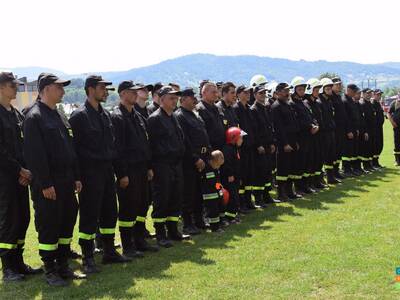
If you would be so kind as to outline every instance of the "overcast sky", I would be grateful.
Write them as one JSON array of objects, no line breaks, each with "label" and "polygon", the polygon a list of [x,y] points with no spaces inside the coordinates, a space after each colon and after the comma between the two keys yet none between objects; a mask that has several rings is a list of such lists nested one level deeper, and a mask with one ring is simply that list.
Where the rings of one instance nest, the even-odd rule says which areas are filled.
[{"label": "overcast sky", "polygon": [[208,53],[222,55],[252,54],[256,55],[294,59],[316,60],[321,59],[332,61],[342,60],[366,63],[378,63],[388,61],[400,61],[400,2],[395,0],[358,1],[350,0],[319,1],[315,0],[287,0],[271,1],[239,0],[154,0],[131,1],[79,0],[58,1],[50,0],[20,0],[16,1],[2,1],[0,13],[1,24],[0,67],[39,66],[53,68],[69,73],[78,73],[98,71],[123,70],[157,63],[163,60],[193,53]]}]

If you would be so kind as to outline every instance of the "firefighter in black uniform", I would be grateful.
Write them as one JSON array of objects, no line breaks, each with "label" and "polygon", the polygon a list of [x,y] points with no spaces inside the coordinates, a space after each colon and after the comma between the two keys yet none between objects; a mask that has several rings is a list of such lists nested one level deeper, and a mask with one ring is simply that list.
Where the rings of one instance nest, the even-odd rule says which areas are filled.
[{"label": "firefighter in black uniform", "polygon": [[[264,86],[257,86],[254,90],[255,101],[251,108],[252,120],[253,118],[255,127],[254,138],[254,164],[255,168],[254,173],[254,190],[255,202],[257,206],[265,207],[267,203],[277,203],[281,201],[272,199],[269,193],[272,187],[272,167],[271,154],[274,154],[276,150],[273,127],[271,117],[267,110],[265,102],[266,102],[266,90]],[[245,93],[249,93],[249,89],[244,86],[239,86],[237,90],[237,94]]]},{"label": "firefighter in black uniform", "polygon": [[345,177],[356,176],[362,175],[355,167],[354,163],[358,158],[358,147],[360,135],[360,116],[358,107],[354,99],[356,93],[360,91],[357,85],[353,84],[348,84],[343,100],[348,122],[347,131],[342,160],[342,164]]},{"label": "firefighter in black uniform", "polygon": [[336,155],[336,159],[334,162],[334,174],[336,178],[340,179],[344,179],[344,177],[340,171],[340,163],[341,163],[344,150],[344,146],[347,134],[349,134],[347,115],[345,109],[344,104],[342,100],[342,82],[339,77],[335,77],[331,79],[334,84],[332,87],[332,94],[331,99],[334,109],[335,131],[335,139],[336,143],[335,145]]},{"label": "firefighter in black uniform", "polygon": [[[324,178],[322,172],[323,164],[322,141],[322,135],[319,129],[316,134],[312,136],[311,141],[311,153],[313,153],[313,156],[309,165],[309,169],[307,171],[310,175],[311,182],[311,186],[316,189],[323,189],[327,187],[325,183]],[[312,78],[307,81],[307,85],[308,83],[306,98],[303,102],[312,114],[313,124],[319,128],[323,127],[323,123],[322,110],[321,104],[317,101],[319,96],[319,91],[322,86],[320,82],[317,78]]]},{"label": "firefighter in black uniform", "polygon": [[182,96],[180,100],[180,106],[175,113],[177,119],[184,133],[185,146],[185,154],[183,160],[183,171],[184,179],[182,216],[183,220],[183,229],[185,234],[196,234],[200,233],[199,229],[205,229],[205,223],[203,217],[203,200],[201,196],[201,189],[200,178],[210,154],[211,146],[204,122],[195,110],[197,102],[193,89],[187,88],[182,91]]},{"label": "firefighter in black uniform", "polygon": [[226,128],[224,122],[225,118],[219,111],[215,104],[218,97],[218,91],[216,86],[214,83],[207,81],[203,81],[201,85],[201,95],[202,99],[196,106],[197,111],[203,120],[205,124],[206,128],[210,141],[211,146],[213,150],[222,150],[225,143],[225,134]]},{"label": "firefighter in black uniform", "polygon": [[[276,93],[276,89],[277,83],[275,82],[268,86],[269,90],[269,96],[266,102],[266,109],[267,113],[269,116],[270,120],[272,120],[272,113],[271,109],[273,104],[276,100],[277,98]],[[269,154],[271,163],[272,173],[272,177],[271,190],[273,186],[276,186],[276,182],[275,178],[277,170],[277,150],[273,153]]]},{"label": "firefighter in black uniform", "polygon": [[353,168],[357,173],[362,174],[367,174],[370,172],[368,171],[363,169],[362,165],[363,159],[363,146],[368,139],[368,134],[366,128],[366,121],[364,113],[360,103],[361,95],[361,90],[358,90],[355,94],[353,98],[354,102],[355,102],[360,121],[359,130],[359,137],[357,141],[356,153],[355,158],[357,158],[353,160]]},{"label": "firefighter in black uniform", "polygon": [[[183,186],[182,165],[182,160],[185,149],[183,132],[173,112],[176,108],[177,102],[181,93],[169,86],[165,86],[159,91],[160,101],[160,108],[149,117],[148,122],[148,130],[152,152],[152,164],[154,172],[153,185],[153,208],[152,217],[154,224],[158,245],[164,247],[170,247],[173,245],[170,240],[180,241],[184,238],[178,230],[178,223],[181,212],[182,190]],[[166,230],[168,230],[168,237]]]},{"label": "firefighter in black uniform", "polygon": [[[246,210],[258,208],[260,207],[254,204],[252,200],[253,189],[256,189],[262,193],[264,190],[264,186],[254,186],[254,167],[255,126],[250,109],[249,101],[250,99],[250,93],[243,93],[237,94],[238,100],[236,104],[233,107],[238,118],[240,128],[247,133],[243,138],[243,143],[240,149],[240,164],[241,168],[240,173],[240,188],[239,192],[240,196],[240,207],[241,211],[246,212]],[[258,86],[258,90],[265,89],[263,85]]]},{"label": "firefighter in black uniform", "polygon": [[115,230],[117,218],[117,204],[114,177],[113,161],[115,157],[115,140],[110,113],[101,107],[101,102],[106,102],[106,86],[112,83],[104,80],[101,76],[92,75],[85,80],[85,90],[87,97],[85,104],[73,112],[70,121],[74,137],[74,142],[80,166],[82,183],[84,187],[79,196],[79,210],[80,214],[79,225],[79,243],[82,249],[84,273],[96,273],[100,271],[94,262],[94,240],[98,225],[104,250],[102,260],[103,264],[128,262],[129,258],[119,254],[116,250],[114,244]]},{"label": "firefighter in black uniform", "polygon": [[151,154],[145,120],[139,113],[135,111],[134,106],[136,100],[138,87],[131,81],[122,81],[118,87],[118,92],[120,96],[120,103],[114,110],[111,116],[114,128],[115,136],[115,144],[117,153],[114,164],[115,172],[117,179],[117,190],[119,205],[119,215],[118,222],[123,250],[124,255],[132,258],[139,256],[134,247],[140,251],[156,251],[159,249],[148,244],[145,239],[145,222],[149,205],[149,182],[153,176],[153,172],[150,165]]},{"label": "firefighter in black uniform", "polygon": [[321,79],[322,89],[322,94],[321,92],[318,101],[321,105],[323,117],[323,127],[321,128],[322,138],[322,144],[323,148],[321,149],[324,154],[324,168],[327,175],[327,180],[328,184],[336,184],[342,182],[337,178],[335,177],[334,170],[334,164],[336,160],[335,136],[335,132],[334,109],[333,104],[331,100],[332,94],[332,89],[333,83],[331,79],[327,78]]},{"label": "firefighter in black uniform", "polygon": [[277,172],[276,179],[278,187],[278,199],[281,201],[287,201],[291,199],[301,198],[302,196],[294,192],[293,187],[293,181],[289,178],[294,176],[295,170],[294,166],[295,164],[296,153],[299,147],[297,139],[298,133],[298,123],[296,119],[295,113],[288,104],[290,86],[286,83],[279,83],[276,88],[277,99],[272,106],[272,114],[277,143]]},{"label": "firefighter in black uniform", "polygon": [[315,154],[312,152],[311,141],[319,129],[318,125],[314,124],[312,113],[304,103],[305,92],[307,85],[303,77],[298,76],[292,79],[291,85],[294,91],[289,102],[289,104],[296,113],[296,117],[299,127],[298,137],[299,149],[297,153],[296,166],[297,170],[296,173],[295,184],[297,192],[308,194],[316,192],[315,190],[310,187],[311,182],[310,179],[311,174],[307,171],[311,168]]},{"label": "firefighter in black uniform", "polygon": [[158,83],[155,83],[151,92],[152,94],[152,102],[151,104],[147,106],[147,114],[150,115],[160,107],[159,102],[159,97],[158,93],[159,91],[162,87],[163,86],[161,82],[156,82]]},{"label": "firefighter in black uniform", "polygon": [[60,102],[64,94],[64,87],[71,82],[63,80],[52,74],[47,74],[40,79],[39,86],[40,100],[29,111],[24,122],[24,154],[28,168],[32,171],[33,178],[31,188],[31,192],[35,214],[35,224],[39,240],[39,253],[44,265],[46,280],[51,286],[62,286],[66,285],[65,279],[80,278],[85,277],[71,271],[68,265],[68,260],[70,248],[78,207],[74,192],[80,192],[82,188],[80,180],[77,157],[74,150],[71,130],[69,124],[61,117],[56,108],[56,104]]},{"label": "firefighter in black uniform", "polygon": [[145,85],[141,83],[134,84],[138,87],[137,91],[138,97],[137,95],[137,100],[134,106],[135,110],[135,111],[139,112],[146,120],[149,116],[150,112],[147,108],[147,103],[149,96],[149,92],[153,92],[153,85],[149,84]]},{"label": "firefighter in black uniform", "polygon": [[394,134],[394,148],[395,164],[396,166],[400,166],[400,95],[398,95],[397,99],[392,102],[389,110],[388,117],[388,118],[392,125]]},{"label": "firefighter in black uniform", "polygon": [[226,130],[231,127],[236,127],[239,125],[239,121],[233,106],[236,102],[235,85],[231,82],[227,82],[222,85],[221,90],[222,98],[216,105],[220,114],[223,118],[224,125]]},{"label": "firefighter in black uniform", "polygon": [[372,162],[376,137],[376,113],[371,101],[372,94],[372,90],[368,88],[362,90],[362,94],[363,98],[360,102],[360,104],[365,121],[365,132],[369,137],[365,138],[361,144],[361,148],[360,150],[361,154],[361,158],[363,165],[364,170],[369,171],[373,171],[376,169],[372,166]]},{"label": "firefighter in black uniform", "polygon": [[23,85],[22,81],[17,80],[11,72],[0,72],[0,183],[0,187],[1,191],[0,196],[0,256],[2,261],[3,281],[7,282],[12,281],[20,281],[27,275],[39,273],[42,269],[34,269],[24,263],[23,255],[26,231],[29,225],[30,217],[28,186],[32,178],[32,174],[26,167],[23,157],[23,138],[22,129],[23,115],[11,105],[11,101],[16,98],[18,85]]},{"label": "firefighter in black uniform", "polygon": [[375,168],[380,168],[378,169],[384,168],[380,165],[379,161],[380,153],[381,155],[383,149],[384,143],[384,138],[383,127],[385,119],[384,111],[381,104],[383,91],[377,88],[374,92],[372,103],[376,113],[376,139],[374,147],[374,154],[372,164]]}]

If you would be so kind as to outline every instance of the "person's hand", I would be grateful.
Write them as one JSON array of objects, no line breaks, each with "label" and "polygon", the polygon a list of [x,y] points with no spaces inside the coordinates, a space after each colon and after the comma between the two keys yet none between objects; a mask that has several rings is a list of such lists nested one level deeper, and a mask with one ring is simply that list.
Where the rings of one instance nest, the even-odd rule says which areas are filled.
[{"label": "person's hand", "polygon": [[234,176],[229,176],[228,179],[229,184],[230,183],[234,182],[235,179]]},{"label": "person's hand", "polygon": [[52,186],[48,188],[42,190],[42,192],[45,198],[51,200],[56,200],[56,192],[54,186]]},{"label": "person's hand", "polygon": [[21,176],[20,176],[18,181],[20,185],[21,185],[25,187],[29,185],[30,181],[27,179]]},{"label": "person's hand", "polygon": [[292,152],[294,149],[288,144],[284,146],[284,152],[289,153],[287,152]]},{"label": "person's hand", "polygon": [[257,149],[258,153],[261,154],[265,154],[265,148],[263,146],[259,146]]},{"label": "person's hand", "polygon": [[195,163],[195,166],[200,173],[205,167],[205,163],[202,159],[198,159]]},{"label": "person's hand", "polygon": [[31,172],[27,169],[23,168],[21,168],[19,173],[20,177],[22,177],[28,180],[29,181],[31,181],[32,177],[32,176]]},{"label": "person's hand", "polygon": [[319,128],[318,126],[313,126],[311,129],[311,134],[314,135],[318,132]]},{"label": "person's hand", "polygon": [[148,181],[151,181],[153,179],[154,175],[154,173],[152,169],[149,169],[147,172],[147,177]]},{"label": "person's hand", "polygon": [[364,133],[364,140],[367,141],[369,140],[369,136],[368,133]]},{"label": "person's hand", "polygon": [[270,145],[270,153],[273,154],[275,153],[276,149],[275,145],[271,144],[273,145]]},{"label": "person's hand", "polygon": [[81,181],[75,181],[75,191],[76,193],[80,193],[82,189],[82,185]]},{"label": "person's hand", "polygon": [[354,136],[352,132],[351,132],[347,133],[348,140],[349,138],[350,140],[354,138]]},{"label": "person's hand", "polygon": [[129,178],[130,177],[126,176],[124,177],[123,177],[119,180],[119,184],[120,188],[125,189],[129,184]]}]

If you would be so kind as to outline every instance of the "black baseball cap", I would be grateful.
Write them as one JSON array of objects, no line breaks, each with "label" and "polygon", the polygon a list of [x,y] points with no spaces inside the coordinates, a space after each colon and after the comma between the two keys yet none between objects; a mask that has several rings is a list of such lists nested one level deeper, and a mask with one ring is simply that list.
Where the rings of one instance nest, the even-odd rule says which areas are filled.
[{"label": "black baseball cap", "polygon": [[43,73],[39,75],[38,86],[39,91],[41,91],[47,86],[53,84],[60,84],[64,86],[68,86],[71,82],[70,80],[63,80],[61,79],[57,76],[51,73]]},{"label": "black baseball cap", "polygon": [[85,81],[85,89],[89,87],[96,87],[96,85],[102,83],[106,85],[107,86],[112,84],[112,82],[104,80],[101,75],[91,75],[87,77]]},{"label": "black baseball cap", "polygon": [[241,85],[237,87],[236,90],[236,94],[239,94],[244,91],[251,91],[252,88],[250,87],[246,87],[245,85]]},{"label": "black baseball cap", "polygon": [[352,84],[348,84],[347,87],[349,89],[350,89],[355,92],[359,92],[360,90],[360,89],[356,84],[350,83]]},{"label": "black baseball cap", "polygon": [[193,89],[194,88],[186,88],[181,91],[181,96],[184,97],[195,97],[195,93]]},{"label": "black baseball cap", "polygon": [[155,83],[153,86],[153,90],[151,91],[156,92],[163,87],[163,84],[160,82]]},{"label": "black baseball cap", "polygon": [[144,85],[146,84],[139,83],[134,84],[137,86],[137,90],[142,89],[146,89],[150,92],[153,91],[154,87],[152,84]]},{"label": "black baseball cap", "polygon": [[167,86],[163,86],[159,91],[158,93],[160,97],[161,97],[168,94],[173,94],[179,96],[183,95],[182,94],[182,92],[178,91],[177,91],[170,86],[168,84]]},{"label": "black baseball cap", "polygon": [[220,86],[221,88],[224,83],[223,81],[218,81],[217,83],[216,81],[216,85],[219,89]]},{"label": "black baseball cap", "polygon": [[376,94],[383,94],[383,91],[380,89],[375,89],[374,92]]},{"label": "black baseball cap", "polygon": [[334,77],[333,79],[332,77],[332,82],[335,84],[341,84],[342,82],[341,78],[339,77]]},{"label": "black baseball cap", "polygon": [[278,92],[286,89],[290,89],[292,88],[289,84],[285,82],[283,82],[279,83],[276,87],[276,90],[274,91]]},{"label": "black baseball cap", "polygon": [[254,89],[254,91],[253,89],[254,94],[261,92],[267,91],[266,87],[264,86],[266,85],[257,85]]},{"label": "black baseball cap", "polygon": [[365,88],[361,91],[364,93],[369,93],[373,91],[369,88]]},{"label": "black baseball cap", "polygon": [[134,84],[135,83],[131,80],[125,80],[120,83],[118,87],[118,93],[120,93],[125,90],[129,89],[130,90],[136,90],[140,89],[140,87]]},{"label": "black baseball cap", "polygon": [[0,72],[0,83],[12,82],[19,85],[23,85],[24,83],[16,78],[12,72],[4,71],[2,72]]}]

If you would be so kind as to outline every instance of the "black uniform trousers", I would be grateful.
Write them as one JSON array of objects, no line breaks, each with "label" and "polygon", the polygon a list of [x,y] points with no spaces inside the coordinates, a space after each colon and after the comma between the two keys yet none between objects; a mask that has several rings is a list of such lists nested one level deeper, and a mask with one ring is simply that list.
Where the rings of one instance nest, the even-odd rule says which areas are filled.
[{"label": "black uniform trousers", "polygon": [[53,181],[56,194],[56,200],[51,200],[44,198],[41,188],[34,183],[31,188],[33,205],[35,212],[35,226],[38,233],[39,243],[39,253],[43,262],[49,262],[55,259],[67,260],[70,250],[70,245],[77,216],[78,206],[74,191],[75,185],[72,172],[70,173],[53,175]]},{"label": "black uniform trousers", "polygon": [[378,159],[383,150],[384,142],[384,137],[383,128],[382,126],[378,126],[376,130],[376,138],[374,148],[374,158],[377,159]]},{"label": "black uniform trousers", "polygon": [[192,160],[184,160],[182,165],[183,167],[183,179],[184,183],[183,188],[182,213],[184,220],[191,220],[193,215],[197,219],[201,219],[203,212],[203,200],[201,194],[201,174],[196,168]]},{"label": "black uniform trousers", "polygon": [[[267,153],[260,154],[256,148],[254,151],[254,181],[253,190],[256,197],[265,193],[265,191],[270,191],[272,182],[272,172],[271,155]],[[267,152],[270,147],[264,146]]]},{"label": "black uniform trousers", "polygon": [[103,240],[114,240],[117,215],[117,205],[114,172],[111,163],[107,162],[100,162],[96,164],[87,165],[81,164],[81,179],[83,187],[79,197],[79,210],[80,214],[79,231],[79,243],[81,246],[84,257],[93,257],[94,243],[97,227],[99,227],[99,231]]},{"label": "black uniform trousers", "polygon": [[293,137],[289,137],[288,143],[294,150],[290,152],[285,152],[283,145],[279,145],[277,151],[277,170],[276,181],[282,181],[286,182],[290,179],[294,179],[296,176],[295,174],[297,169],[296,165],[296,161],[298,157],[298,152],[297,148],[295,135],[291,136]]},{"label": "black uniform trousers", "polygon": [[343,164],[343,168],[345,171],[349,171],[353,163],[351,162],[358,160],[358,150],[359,138],[357,134],[357,133],[353,134],[353,139],[349,139],[347,136],[345,140],[343,155],[342,158]]},{"label": "black uniform trousers", "polygon": [[310,158],[310,162],[308,165],[308,170],[307,170],[311,177],[312,176],[317,176],[321,175],[321,173],[323,165],[323,155],[321,147],[322,140],[322,136],[320,132],[317,132],[315,135],[311,136],[310,143],[310,153],[311,151],[309,158]]},{"label": "black uniform trousers", "polygon": [[334,162],[334,165],[339,165],[342,159],[343,154],[344,156],[346,137],[346,133],[344,128],[340,127],[336,127],[335,132],[335,142],[336,140],[335,146],[336,154],[336,158]]},{"label": "black uniform trousers", "polygon": [[360,148],[361,160],[364,162],[372,161],[374,154],[374,149],[376,140],[376,136],[375,133],[369,133],[369,135],[368,140],[362,139],[361,141]]},{"label": "black uniform trousers", "polygon": [[239,194],[243,196],[248,200],[251,200],[251,196],[253,188],[254,178],[254,152],[252,148],[246,147],[242,147],[240,150],[240,176],[241,184],[239,190]]},{"label": "black uniform trousers", "polygon": [[334,165],[334,163],[336,160],[337,155],[336,150],[336,145],[335,132],[334,130],[331,130],[320,133],[322,134],[322,149],[325,170],[329,170],[333,169]]},{"label": "black uniform trousers", "polygon": [[400,155],[400,128],[398,127],[393,129],[394,139],[394,154],[396,155]]},{"label": "black uniform trousers", "polygon": [[11,178],[10,174],[6,174],[0,173],[0,256],[6,255],[14,249],[23,249],[25,241],[25,236],[30,220],[29,195],[27,187],[23,187],[18,183],[17,178]]},{"label": "black uniform trousers", "polygon": [[224,180],[223,181],[222,183],[224,187],[229,193],[229,200],[225,208],[225,216],[230,219],[232,219],[236,217],[239,210],[239,206],[240,202],[239,197],[239,181],[235,176],[235,180],[233,182],[229,182]]},{"label": "black uniform trousers", "polygon": [[[129,165],[128,170],[129,185],[125,188],[121,188],[117,183],[117,191],[119,208],[118,215],[118,223],[121,234],[122,245],[129,248],[131,244],[130,232],[132,232],[132,228],[136,228],[134,230],[142,235],[144,234],[146,217],[150,203],[149,198],[149,183],[147,173],[148,172],[147,163]],[[125,241],[124,237],[128,237]],[[144,236],[140,237],[144,239]]]},{"label": "black uniform trousers", "polygon": [[178,161],[176,162],[157,162],[153,163],[154,178],[153,179],[153,207],[152,218],[155,225],[159,224],[160,226],[168,222],[178,222],[181,213],[183,182],[182,163]]}]

